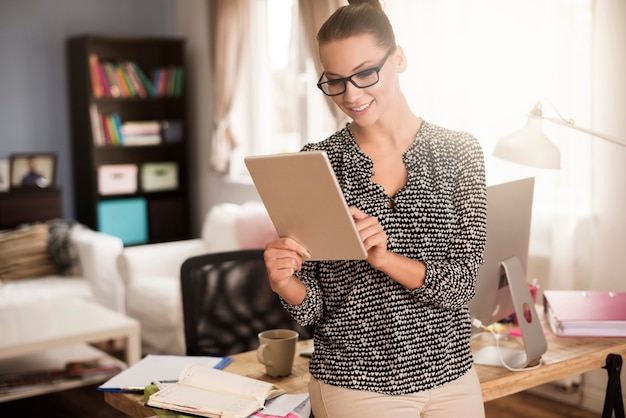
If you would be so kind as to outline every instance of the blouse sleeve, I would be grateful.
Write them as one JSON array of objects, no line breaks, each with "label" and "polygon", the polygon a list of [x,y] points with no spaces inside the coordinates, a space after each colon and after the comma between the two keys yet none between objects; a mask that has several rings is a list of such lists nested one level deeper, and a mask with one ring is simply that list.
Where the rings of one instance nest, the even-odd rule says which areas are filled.
[{"label": "blouse sleeve", "polygon": [[487,210],[486,185],[483,150],[477,140],[466,133],[451,161],[455,174],[453,202],[458,221],[456,232],[451,236],[446,257],[442,260],[422,260],[426,266],[426,275],[424,285],[414,290],[414,296],[423,301],[427,301],[443,308],[452,309],[459,309],[467,305],[474,296],[476,279],[479,268],[483,261],[483,253],[486,241],[486,214]]}]

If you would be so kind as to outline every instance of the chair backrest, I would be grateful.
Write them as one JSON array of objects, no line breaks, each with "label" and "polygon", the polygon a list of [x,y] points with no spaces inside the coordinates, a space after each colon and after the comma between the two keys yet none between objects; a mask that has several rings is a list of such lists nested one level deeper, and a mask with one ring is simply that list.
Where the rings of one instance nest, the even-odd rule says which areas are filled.
[{"label": "chair backrest", "polygon": [[271,290],[263,258],[263,250],[243,250],[229,252],[205,254],[187,259],[181,266],[181,288],[186,350],[188,355],[202,355],[225,356],[258,348],[258,333],[266,329],[279,328],[294,329],[300,333],[300,339],[312,338],[312,327],[300,327],[285,310],[276,294]]}]

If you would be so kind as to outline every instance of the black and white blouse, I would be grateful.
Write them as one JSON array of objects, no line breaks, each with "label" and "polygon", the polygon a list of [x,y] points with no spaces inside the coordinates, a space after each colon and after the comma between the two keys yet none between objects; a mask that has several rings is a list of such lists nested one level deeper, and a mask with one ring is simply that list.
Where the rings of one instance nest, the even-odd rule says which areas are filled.
[{"label": "black and white blouse", "polygon": [[383,188],[371,181],[373,162],[357,147],[348,125],[324,141],[307,144],[302,151],[325,150],[328,155],[349,206],[355,206],[378,219],[388,236],[388,250],[421,261],[428,267],[423,287],[410,291],[364,261],[307,261],[297,275],[306,286],[307,294],[302,304],[296,306],[284,304],[298,322],[304,325],[315,324],[315,351],[310,363],[310,372],[319,380],[337,386],[390,394],[405,394],[431,389],[461,377],[473,364],[468,342],[471,330],[468,303],[474,295],[475,283],[486,240],[486,193],[483,149],[473,136],[422,122],[414,142],[402,157],[408,173],[407,185],[392,196],[387,196]]}]

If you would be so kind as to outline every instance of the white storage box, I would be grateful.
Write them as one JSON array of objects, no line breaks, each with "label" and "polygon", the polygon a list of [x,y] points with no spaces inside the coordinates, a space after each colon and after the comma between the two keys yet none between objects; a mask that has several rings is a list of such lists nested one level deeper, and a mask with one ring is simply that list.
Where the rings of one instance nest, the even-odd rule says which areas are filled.
[{"label": "white storage box", "polygon": [[137,193],[137,177],[138,167],[134,164],[120,164],[118,165],[102,165],[98,167],[98,190],[100,195],[128,194]]},{"label": "white storage box", "polygon": [[146,163],[141,166],[141,186],[142,190],[148,192],[155,191],[174,190],[178,188],[178,163],[174,162],[156,162],[152,163]]}]

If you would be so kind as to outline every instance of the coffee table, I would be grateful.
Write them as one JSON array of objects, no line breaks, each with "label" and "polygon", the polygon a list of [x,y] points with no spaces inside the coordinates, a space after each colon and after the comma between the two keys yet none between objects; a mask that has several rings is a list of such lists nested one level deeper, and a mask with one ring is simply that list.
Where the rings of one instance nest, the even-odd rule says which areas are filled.
[{"label": "coffee table", "polygon": [[[141,359],[140,330],[139,322],[95,303],[81,299],[58,299],[24,306],[0,309],[0,373],[14,373],[22,366],[32,370],[33,366],[57,368],[66,361],[85,359],[77,356],[104,357],[114,361],[109,355],[87,344],[122,338],[125,339],[125,361],[129,366]],[[74,379],[15,393],[0,395],[0,402],[61,390],[94,383],[105,380],[111,376],[93,376],[98,380],[88,379]],[[73,357],[63,359],[65,355]]]}]

